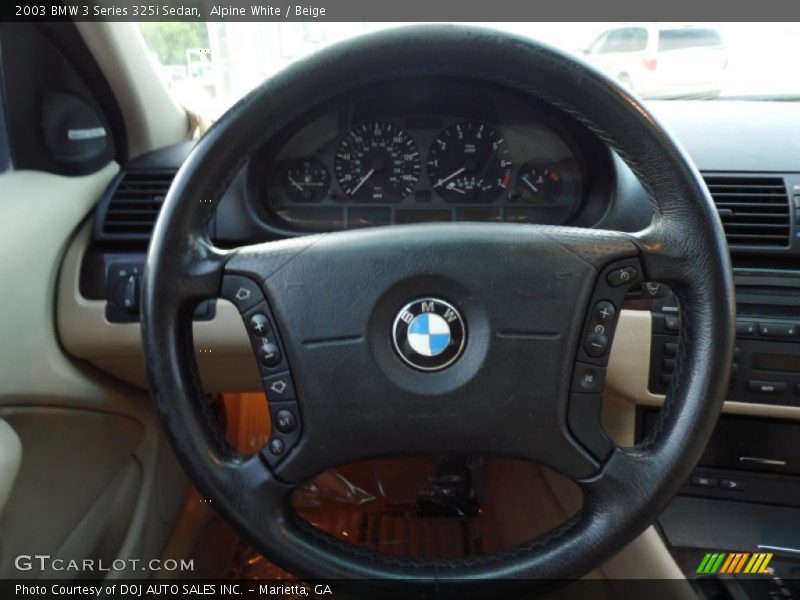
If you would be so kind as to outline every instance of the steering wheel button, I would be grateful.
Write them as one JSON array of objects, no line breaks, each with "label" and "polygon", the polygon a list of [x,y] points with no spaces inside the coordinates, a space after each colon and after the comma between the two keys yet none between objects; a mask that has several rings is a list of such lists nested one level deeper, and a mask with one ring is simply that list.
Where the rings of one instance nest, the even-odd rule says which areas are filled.
[{"label": "steering wheel button", "polygon": [[587,337],[584,344],[584,350],[589,356],[596,357],[602,356],[606,353],[608,346],[608,340],[607,336],[601,333],[590,333]]},{"label": "steering wheel button", "polygon": [[221,296],[234,304],[241,313],[246,311],[254,306],[264,298],[258,285],[252,280],[248,278],[236,275],[228,275],[224,277],[221,289]]},{"label": "steering wheel button", "polygon": [[257,313],[250,318],[249,325],[250,334],[254,337],[264,339],[269,337],[271,333],[271,325],[269,320],[264,314]]},{"label": "steering wheel button", "polygon": [[285,444],[283,440],[279,438],[272,438],[269,442],[269,450],[272,455],[276,456],[280,456],[284,453],[286,448]]},{"label": "steering wheel button", "polygon": [[595,305],[593,316],[593,319],[595,323],[606,326],[612,323],[616,315],[616,306],[612,303],[606,300],[599,302]]},{"label": "steering wheel button", "polygon": [[610,286],[615,287],[633,282],[637,276],[637,270],[633,267],[623,267],[610,272],[607,277],[607,281]]},{"label": "steering wheel button", "polygon": [[262,344],[258,350],[258,357],[261,364],[266,367],[276,367],[281,361],[281,354],[279,348],[273,343],[267,342]]},{"label": "steering wheel button", "polygon": [[603,368],[587,364],[577,363],[573,380],[572,390],[576,392],[591,393],[599,393],[603,390],[605,371]]},{"label": "steering wheel button", "polygon": [[275,414],[274,421],[275,428],[282,433],[290,433],[297,427],[297,420],[294,413],[287,409],[281,409]]},{"label": "steering wheel button", "polygon": [[290,373],[288,371],[271,376],[263,378],[263,385],[267,395],[269,402],[277,402],[295,400],[295,391]]}]

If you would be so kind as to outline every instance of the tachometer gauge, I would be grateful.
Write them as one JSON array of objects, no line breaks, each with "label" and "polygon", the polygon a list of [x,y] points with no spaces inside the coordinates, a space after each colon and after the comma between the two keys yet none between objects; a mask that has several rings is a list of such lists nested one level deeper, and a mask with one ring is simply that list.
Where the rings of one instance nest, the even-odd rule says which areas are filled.
[{"label": "tachometer gauge", "polygon": [[421,168],[420,154],[414,142],[407,132],[394,124],[383,122],[371,122],[356,127],[341,142],[335,156],[334,169],[336,177],[344,193],[349,197],[361,202],[394,202],[402,200],[414,190],[418,181]]},{"label": "tachometer gauge", "polygon": [[427,162],[428,174],[432,187],[441,197],[450,202],[486,203],[493,202],[510,183],[512,170],[512,157],[504,140],[495,129],[483,123],[475,122],[463,122],[444,129],[434,141],[430,149]]},{"label": "tachometer gauge", "polygon": [[562,177],[558,168],[554,165],[543,164],[534,162],[527,162],[520,168],[517,187],[522,200],[531,204],[542,205],[551,205],[558,201],[561,195],[562,187]]},{"label": "tachometer gauge", "polygon": [[312,157],[306,157],[293,160],[288,167],[284,179],[284,187],[290,199],[296,202],[319,202],[329,193],[331,179],[327,168],[320,160]]}]

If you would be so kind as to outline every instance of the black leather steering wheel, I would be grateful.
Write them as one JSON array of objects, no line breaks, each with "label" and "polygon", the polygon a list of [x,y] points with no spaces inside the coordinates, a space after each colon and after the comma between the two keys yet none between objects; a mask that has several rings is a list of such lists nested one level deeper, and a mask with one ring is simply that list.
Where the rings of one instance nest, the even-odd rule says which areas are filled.
[{"label": "black leather steering wheel", "polygon": [[[721,406],[732,354],[734,323],[732,275],[722,226],[702,180],[682,149],[637,100],[597,71],[558,51],[520,37],[477,28],[427,26],[398,29],[345,42],[297,63],[248,94],[210,129],[183,164],[165,201],[150,246],[144,280],[142,323],[149,378],[155,401],[176,452],[194,483],[241,536],[272,561],[301,577],[432,580],[490,578],[556,579],[578,577],[597,567],[650,525],[687,477],[708,440]],[[253,153],[289,124],[330,99],[373,83],[406,78],[460,79],[494,85],[549,104],[590,128],[623,158],[645,186],[655,211],[651,226],[639,233],[514,224],[437,224],[399,226],[302,237],[224,251],[213,246],[206,233],[215,203]],[[517,457],[544,464],[577,481],[584,493],[583,511],[546,536],[498,554],[447,559],[389,557],[349,545],[311,527],[292,512],[289,499],[294,488],[329,467],[369,458],[422,453],[469,453]],[[602,378],[619,308],[629,284],[645,280],[669,284],[681,303],[681,336],[672,385],[656,426],[646,441],[633,449],[616,448],[602,432],[598,416]],[[244,316],[267,385],[274,430],[268,446],[252,457],[240,456],[225,443],[202,391],[192,345],[192,309],[200,300],[221,296],[233,300]],[[407,303],[427,298],[450,305],[464,329],[464,349],[449,348],[457,358],[442,370],[422,370],[402,361],[392,340],[393,328]],[[431,310],[446,320],[444,305],[415,306],[412,316]],[[268,386],[281,379],[282,394]]]}]

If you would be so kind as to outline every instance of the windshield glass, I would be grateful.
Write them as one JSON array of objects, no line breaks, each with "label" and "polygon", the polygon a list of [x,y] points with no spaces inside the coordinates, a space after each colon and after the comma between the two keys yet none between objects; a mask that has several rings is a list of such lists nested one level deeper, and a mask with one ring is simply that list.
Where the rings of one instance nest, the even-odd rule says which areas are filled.
[{"label": "windshield glass", "polygon": [[[537,39],[580,57],[605,72],[631,91],[645,98],[682,99],[800,100],[800,80],[789,67],[797,53],[800,25],[795,23],[491,23],[492,27]],[[278,22],[230,23],[153,22],[138,24],[150,54],[166,84],[178,102],[204,117],[213,120],[252,88],[294,61],[337,42],[372,31],[397,26],[393,23],[282,23]]]}]

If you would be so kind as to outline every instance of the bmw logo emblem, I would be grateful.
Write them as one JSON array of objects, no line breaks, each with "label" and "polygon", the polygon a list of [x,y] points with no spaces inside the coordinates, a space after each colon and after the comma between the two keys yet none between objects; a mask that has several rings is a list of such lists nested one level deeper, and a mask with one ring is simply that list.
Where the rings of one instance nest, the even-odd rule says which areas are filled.
[{"label": "bmw logo emblem", "polygon": [[466,339],[466,330],[464,322],[456,308],[447,302],[436,298],[422,298],[410,302],[400,310],[393,324],[393,339],[395,348],[401,358],[408,364],[415,368],[426,371],[434,371],[442,369],[454,363],[462,353]]}]

